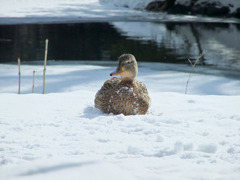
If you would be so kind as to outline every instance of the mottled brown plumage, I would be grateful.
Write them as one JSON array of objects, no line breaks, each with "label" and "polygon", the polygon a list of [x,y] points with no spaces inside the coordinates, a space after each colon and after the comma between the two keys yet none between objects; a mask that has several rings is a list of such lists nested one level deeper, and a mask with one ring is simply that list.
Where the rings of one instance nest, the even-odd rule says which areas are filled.
[{"label": "mottled brown plumage", "polygon": [[119,57],[119,63],[116,72],[111,73],[110,75],[121,75],[121,78],[114,77],[106,81],[102,87],[97,93],[95,99],[95,107],[99,109],[105,113],[122,114],[127,115],[146,114],[150,105],[151,101],[146,87],[143,83],[136,80],[135,78],[138,71],[137,67],[137,63],[134,56],[130,54],[125,54]]}]

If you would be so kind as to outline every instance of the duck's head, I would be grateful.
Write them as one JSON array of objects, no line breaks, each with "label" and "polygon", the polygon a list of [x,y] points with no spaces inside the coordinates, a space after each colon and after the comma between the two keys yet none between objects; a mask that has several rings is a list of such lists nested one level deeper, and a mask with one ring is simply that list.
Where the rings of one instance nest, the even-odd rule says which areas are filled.
[{"label": "duck's head", "polygon": [[118,60],[118,65],[116,71],[113,72],[109,75],[112,76],[116,76],[120,75],[122,80],[128,80],[133,81],[137,75],[138,73],[138,67],[137,62],[135,58],[132,54],[124,54],[120,56]]}]

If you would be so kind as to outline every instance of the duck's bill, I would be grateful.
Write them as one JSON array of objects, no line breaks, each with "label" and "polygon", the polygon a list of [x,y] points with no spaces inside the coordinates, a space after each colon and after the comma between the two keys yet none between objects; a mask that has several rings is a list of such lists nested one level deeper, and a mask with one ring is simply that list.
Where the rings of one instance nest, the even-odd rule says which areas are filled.
[{"label": "duck's bill", "polygon": [[117,69],[117,70],[111,73],[110,72],[110,76],[117,76],[122,74],[123,72],[123,68],[119,69]]},{"label": "duck's bill", "polygon": [[109,74],[111,75],[109,76],[117,76],[121,74],[121,72],[113,72]]}]

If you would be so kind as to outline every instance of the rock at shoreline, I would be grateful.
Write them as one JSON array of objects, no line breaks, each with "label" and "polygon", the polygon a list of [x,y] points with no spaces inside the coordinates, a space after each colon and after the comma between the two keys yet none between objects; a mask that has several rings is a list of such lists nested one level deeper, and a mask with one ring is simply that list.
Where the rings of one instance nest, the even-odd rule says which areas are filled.
[{"label": "rock at shoreline", "polygon": [[148,4],[145,9],[148,11],[159,12],[166,12],[172,14],[197,14],[217,17],[218,16],[225,16],[227,17],[232,16],[240,18],[240,3],[235,1],[229,1],[229,4],[225,1],[221,0],[156,0],[158,1],[153,1]]},{"label": "rock at shoreline", "polygon": [[148,4],[145,9],[149,11],[157,12],[161,11],[165,11],[172,7],[174,5],[175,1],[176,0],[156,0],[158,1],[153,1]]},{"label": "rock at shoreline", "polygon": [[191,10],[190,6],[187,6],[179,4],[176,4],[174,5],[167,10],[168,13],[173,14],[191,14]]},{"label": "rock at shoreline", "polygon": [[224,16],[229,15],[230,9],[228,6],[224,6],[221,2],[216,2],[210,3],[212,2],[204,1],[206,2],[199,3],[195,3],[191,9],[192,13],[194,14],[198,14],[212,16]]},{"label": "rock at shoreline", "polygon": [[235,16],[239,18],[240,18],[240,7],[238,8],[237,8]]},{"label": "rock at shoreline", "polygon": [[159,12],[165,10],[166,2],[167,1],[162,0],[164,1],[155,1],[151,2],[147,5],[145,9],[148,11]]}]

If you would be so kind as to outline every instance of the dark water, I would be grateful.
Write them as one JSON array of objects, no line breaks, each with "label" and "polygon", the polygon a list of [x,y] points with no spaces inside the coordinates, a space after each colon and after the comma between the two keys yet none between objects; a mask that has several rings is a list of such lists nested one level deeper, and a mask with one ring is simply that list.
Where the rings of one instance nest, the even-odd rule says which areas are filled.
[{"label": "dark water", "polygon": [[38,61],[44,59],[45,39],[49,39],[48,60],[100,60],[116,60],[118,56],[124,53],[131,53],[135,55],[138,61],[162,62],[175,63],[189,63],[187,59],[196,60],[200,52],[204,52],[204,56],[200,60],[198,64],[236,70],[240,70],[240,24],[192,23],[164,23],[142,22],[113,22],[109,23],[88,23],[66,24],[35,24],[13,25],[0,25],[0,62],[16,62],[18,57],[23,61]]}]

